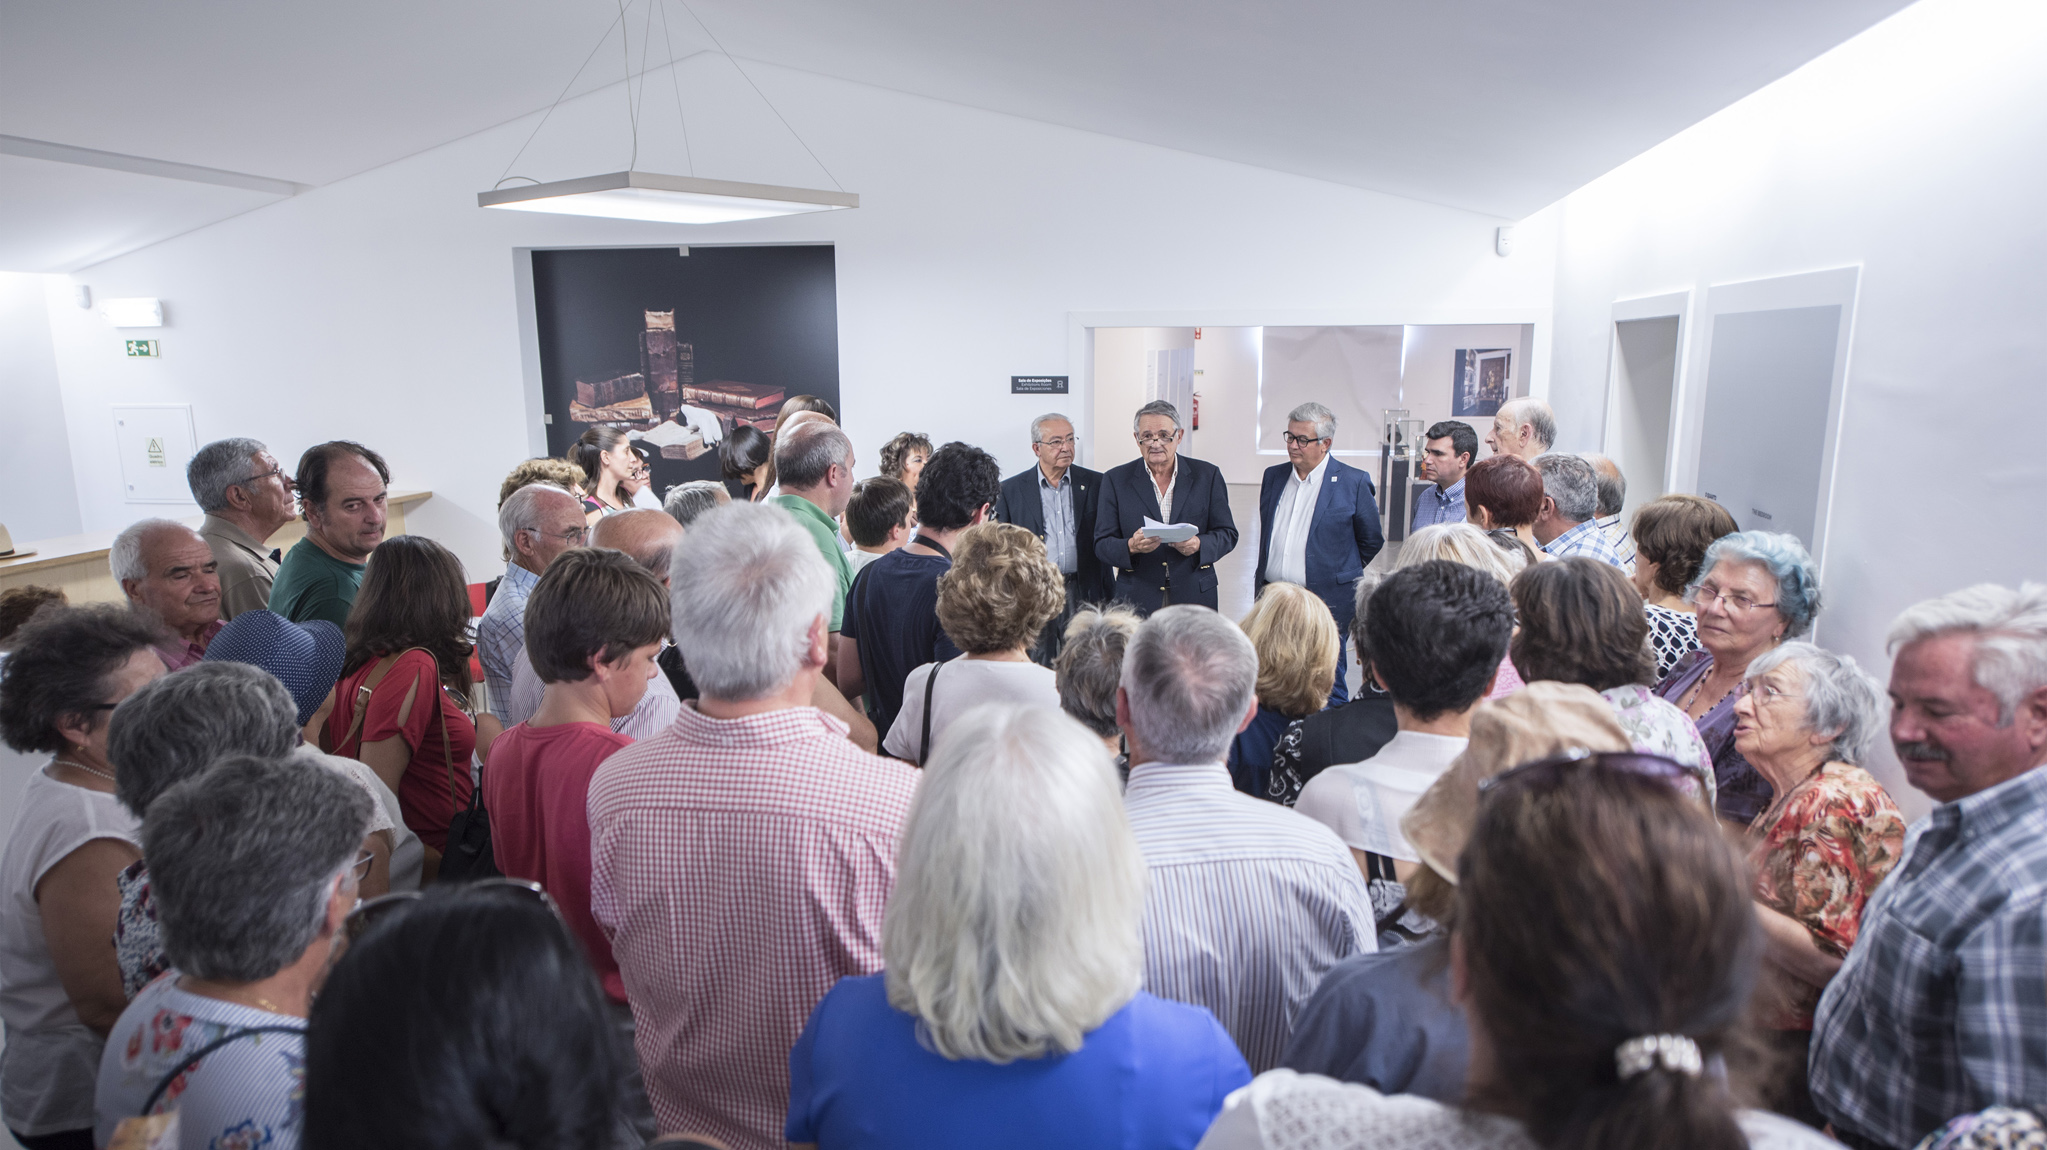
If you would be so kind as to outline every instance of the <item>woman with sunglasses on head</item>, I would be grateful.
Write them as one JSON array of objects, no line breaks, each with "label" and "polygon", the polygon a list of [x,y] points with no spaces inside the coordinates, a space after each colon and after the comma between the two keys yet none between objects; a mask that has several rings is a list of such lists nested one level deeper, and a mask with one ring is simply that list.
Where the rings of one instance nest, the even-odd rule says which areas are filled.
[{"label": "woman with sunglasses on head", "polygon": [[1677,705],[1693,719],[1713,759],[1716,782],[1716,808],[1723,819],[1746,828],[1773,799],[1773,787],[1743,757],[1734,740],[1736,692],[1755,659],[1784,641],[1807,634],[1822,606],[1817,571],[1809,554],[1795,536],[1752,530],[1723,536],[1707,547],[1696,578],[1685,594],[1696,609],[1696,628],[1701,649],[1685,657],[1654,689],[1657,695]]},{"label": "woman with sunglasses on head", "polygon": [[365,903],[349,925],[351,940],[314,1007],[306,1045],[305,1136],[306,1150],[610,1150],[619,1145],[622,1086],[628,1071],[600,989],[583,952],[536,884],[485,880]]},{"label": "woman with sunglasses on head", "polygon": [[361,848],[376,804],[355,782],[328,768],[300,759],[232,756],[154,797],[142,828],[153,893],[171,969],[140,992],[115,1024],[99,1066],[95,1130],[98,1144],[105,1147],[125,1121],[176,1112],[180,1144],[190,1148],[237,1147],[295,1150],[303,1131],[302,1094],[306,1019],[371,859]]},{"label": "woman with sunglasses on head", "polygon": [[[1682,769],[1654,755],[1575,752],[1516,768],[1480,786],[1468,776],[1457,781],[1477,810],[1457,865],[1456,925],[1450,954],[1450,987],[1469,1019],[1471,1054],[1465,1101],[1459,1107],[1275,1069],[1233,1096],[1201,1146],[1210,1150],[1285,1150],[1336,1145],[1383,1150],[1640,1150],[1800,1150],[1834,1145],[1810,1128],[1770,1114],[1739,1109],[1722,1064],[1744,1016],[1763,944],[1740,861],[1695,804],[1671,788]],[[1421,825],[1408,830],[1438,850],[1455,847]],[[1408,821],[1428,817],[1419,804]]]},{"label": "woman with sunglasses on head", "polygon": [[111,713],[127,696],[165,673],[152,628],[122,607],[46,607],[16,633],[13,651],[0,667],[0,739],[25,756],[48,752],[52,759],[27,777],[0,863],[0,1015],[5,1024],[5,1047],[0,1052],[0,1117],[27,1150],[91,1150],[94,1078],[104,1036],[127,1004],[111,940],[121,899],[115,876],[141,857],[138,821],[114,796],[119,775],[106,750]]},{"label": "woman with sunglasses on head", "polygon": [[1774,799],[1749,827],[1747,841],[1755,877],[1754,895],[1767,942],[1764,986],[1766,1037],[1783,1053],[1782,1070],[1765,1094],[1773,1108],[1814,1125],[1825,1124],[1808,1094],[1806,1073],[1815,1007],[1854,943],[1867,900],[1901,857],[1906,821],[1887,791],[1859,764],[1886,721],[1883,688],[1851,659],[1805,642],[1789,642],[1753,660],[1734,704],[1734,741],[1746,760],[1773,786]]}]

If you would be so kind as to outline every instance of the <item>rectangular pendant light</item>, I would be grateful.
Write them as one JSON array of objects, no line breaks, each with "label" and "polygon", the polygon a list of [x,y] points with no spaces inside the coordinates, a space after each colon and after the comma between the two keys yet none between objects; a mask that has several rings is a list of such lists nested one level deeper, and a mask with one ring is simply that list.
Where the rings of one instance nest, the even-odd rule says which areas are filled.
[{"label": "rectangular pendant light", "polygon": [[628,171],[478,193],[480,207],[670,223],[705,224],[853,208],[860,204],[857,194]]}]

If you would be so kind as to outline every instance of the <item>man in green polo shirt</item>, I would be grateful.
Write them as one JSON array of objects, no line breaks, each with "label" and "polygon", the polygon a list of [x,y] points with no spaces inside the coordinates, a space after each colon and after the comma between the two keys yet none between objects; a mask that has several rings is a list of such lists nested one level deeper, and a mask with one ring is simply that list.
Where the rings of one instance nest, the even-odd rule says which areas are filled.
[{"label": "man in green polo shirt", "polygon": [[824,420],[813,420],[784,426],[775,450],[775,469],[781,493],[768,500],[786,509],[813,537],[837,581],[829,625],[834,635],[828,647],[832,660],[825,673],[825,682],[836,682],[836,652],[846,596],[852,580],[852,569],[841,543],[837,517],[843,514],[853,492],[854,451],[850,440],[835,424]]},{"label": "man in green polo shirt", "polygon": [[367,558],[385,536],[389,471],[378,453],[350,441],[334,441],[309,448],[300,459],[296,481],[307,534],[283,557],[271,589],[269,609],[297,623],[319,618],[343,627],[363,578]]}]

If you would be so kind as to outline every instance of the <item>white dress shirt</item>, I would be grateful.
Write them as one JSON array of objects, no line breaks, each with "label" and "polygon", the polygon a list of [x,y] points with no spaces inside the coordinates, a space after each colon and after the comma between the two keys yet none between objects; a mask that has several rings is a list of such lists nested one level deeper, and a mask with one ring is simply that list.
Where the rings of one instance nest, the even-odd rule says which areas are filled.
[{"label": "white dress shirt", "polygon": [[1156,497],[1160,507],[1160,522],[1171,524],[1173,520],[1172,515],[1174,487],[1177,479],[1177,455],[1175,455],[1172,468],[1167,477],[1165,484],[1161,487],[1147,465],[1146,470],[1147,477],[1153,482]]},{"label": "white dress shirt", "polygon": [[1276,508],[1265,577],[1268,582],[1287,582],[1306,586],[1307,581],[1306,554],[1315,509],[1331,458],[1327,454],[1305,478],[1294,468],[1290,468],[1286,485]]}]

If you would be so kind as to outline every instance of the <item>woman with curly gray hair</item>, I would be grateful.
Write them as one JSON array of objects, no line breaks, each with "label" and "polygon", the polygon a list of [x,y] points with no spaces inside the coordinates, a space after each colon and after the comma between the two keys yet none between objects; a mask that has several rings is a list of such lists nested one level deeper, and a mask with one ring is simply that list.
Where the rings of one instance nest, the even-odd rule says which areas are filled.
[{"label": "woman with curly gray hair", "polygon": [[1717,809],[1722,818],[1746,828],[1769,805],[1775,790],[1743,757],[1734,740],[1736,694],[1753,661],[1779,644],[1808,634],[1821,606],[1817,569],[1803,545],[1790,534],[1749,531],[1722,536],[1708,547],[1685,597],[1695,608],[1700,649],[1685,657],[1655,688],[1655,694],[1681,707],[1693,720],[1713,757]]},{"label": "woman with curly gray hair", "polygon": [[1010,524],[983,523],[964,530],[955,542],[951,567],[937,579],[936,615],[947,638],[965,654],[957,658],[918,666],[904,681],[902,705],[885,739],[885,750],[896,757],[920,764],[952,719],[973,706],[996,701],[1059,706],[1059,697],[1054,672],[1029,660],[1028,647],[1065,604],[1064,578],[1033,531]]}]

